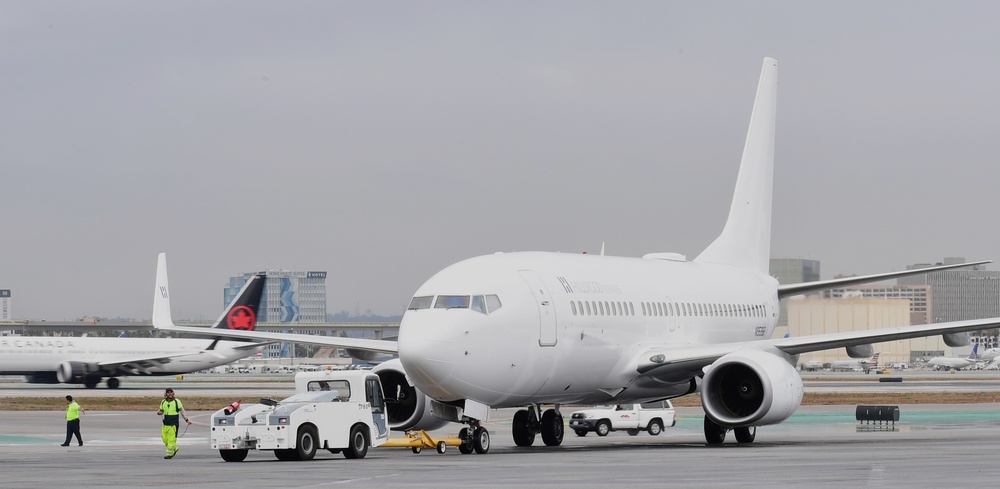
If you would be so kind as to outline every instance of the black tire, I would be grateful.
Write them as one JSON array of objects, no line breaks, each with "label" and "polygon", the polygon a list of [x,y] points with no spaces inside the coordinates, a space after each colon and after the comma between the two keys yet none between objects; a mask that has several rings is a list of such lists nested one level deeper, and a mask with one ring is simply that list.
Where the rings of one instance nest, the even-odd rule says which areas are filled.
[{"label": "black tire", "polygon": [[303,425],[298,429],[296,440],[296,447],[295,452],[299,460],[305,461],[312,460],[315,456],[318,445],[318,436],[315,427],[310,425]]},{"label": "black tire", "polygon": [[439,441],[436,446],[436,449],[438,454],[442,454],[446,453],[447,448],[447,444],[443,441]]},{"label": "black tire", "polygon": [[563,440],[565,428],[562,415],[552,409],[545,411],[542,416],[541,427],[541,432],[543,441],[546,446],[559,446]]},{"label": "black tire", "polygon": [[484,427],[477,427],[474,432],[473,441],[473,446],[477,454],[483,454],[488,453],[490,445],[490,434]]},{"label": "black tire", "polygon": [[609,420],[600,420],[596,426],[595,431],[599,436],[603,437],[608,435],[611,430],[611,426]]},{"label": "black tire", "polygon": [[411,447],[411,450],[413,454],[418,454],[421,452],[422,448],[423,447]]},{"label": "black tire", "polygon": [[292,449],[275,449],[274,454],[278,460],[285,461],[291,461],[298,460],[298,455],[296,450]]},{"label": "black tire", "polygon": [[348,442],[348,447],[343,452],[345,458],[352,459],[362,459],[366,456],[368,449],[368,442],[367,427],[361,423],[353,427]]},{"label": "black tire", "polygon": [[647,431],[650,435],[655,436],[659,435],[663,430],[662,422],[658,419],[654,419],[648,424]]},{"label": "black tire", "polygon": [[219,450],[221,457],[227,462],[241,462],[245,460],[249,451],[248,449],[235,449],[231,450]]},{"label": "black tire", "polygon": [[459,433],[459,437],[462,441],[459,446],[459,450],[461,454],[470,454],[474,451],[473,444],[469,435],[469,428],[462,428]]},{"label": "black tire", "polygon": [[120,385],[120,381],[118,378],[112,377],[113,378],[108,378],[106,382],[107,388],[112,389],[117,389]]},{"label": "black tire", "polygon": [[737,442],[741,444],[746,444],[753,443],[755,438],[756,427],[739,427],[734,429],[734,431]]},{"label": "black tire", "polygon": [[586,436],[588,433],[588,431],[586,430],[576,429],[574,431],[577,436],[582,437]]},{"label": "black tire", "polygon": [[707,444],[714,445],[721,444],[725,441],[727,430],[714,422],[706,416],[704,419],[704,432]]},{"label": "black tire", "polygon": [[531,413],[526,410],[518,410],[514,415],[512,423],[512,437],[516,445],[520,447],[528,447],[532,445],[535,439],[536,434],[531,425]]}]

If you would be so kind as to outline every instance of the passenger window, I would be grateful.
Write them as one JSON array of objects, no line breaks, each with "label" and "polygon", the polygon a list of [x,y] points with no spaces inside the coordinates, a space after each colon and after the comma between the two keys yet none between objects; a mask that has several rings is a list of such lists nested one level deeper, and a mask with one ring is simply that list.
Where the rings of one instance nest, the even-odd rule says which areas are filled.
[{"label": "passenger window", "polygon": [[500,300],[497,295],[486,295],[485,297],[487,308],[488,313],[492,313],[499,309],[502,305]]},{"label": "passenger window", "polygon": [[485,314],[486,314],[486,308],[485,301],[483,296],[472,296],[472,302],[471,306],[472,310]]},{"label": "passenger window", "polygon": [[470,307],[470,296],[442,295],[437,297],[434,308],[443,308],[447,309],[458,308],[466,309]]},{"label": "passenger window", "polygon": [[630,302],[628,303],[629,311],[629,315],[634,316],[635,314],[634,307],[632,303]]},{"label": "passenger window", "polygon": [[408,310],[426,309],[430,308],[433,301],[434,296],[421,296],[419,297],[413,297],[409,306],[408,305]]},{"label": "passenger window", "polygon": [[574,301],[570,301],[572,315],[576,316],[577,314],[577,309],[576,304]]}]

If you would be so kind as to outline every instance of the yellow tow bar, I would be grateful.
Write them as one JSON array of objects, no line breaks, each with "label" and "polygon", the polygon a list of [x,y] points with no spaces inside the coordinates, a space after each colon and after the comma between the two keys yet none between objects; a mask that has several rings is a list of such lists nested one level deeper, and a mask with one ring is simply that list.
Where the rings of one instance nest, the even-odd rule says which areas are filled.
[{"label": "yellow tow bar", "polygon": [[460,438],[453,437],[434,439],[425,430],[418,430],[414,431],[406,431],[403,438],[391,438],[381,447],[389,447],[410,448],[414,454],[418,454],[424,448],[429,448],[436,449],[438,453],[442,454],[446,452],[446,447],[451,446],[456,447],[461,445],[462,441]]}]

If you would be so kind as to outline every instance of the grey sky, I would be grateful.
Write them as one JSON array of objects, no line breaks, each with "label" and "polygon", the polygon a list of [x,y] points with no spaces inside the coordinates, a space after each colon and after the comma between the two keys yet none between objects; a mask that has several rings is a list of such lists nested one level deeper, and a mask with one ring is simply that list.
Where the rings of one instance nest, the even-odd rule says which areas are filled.
[{"label": "grey sky", "polygon": [[328,271],[329,309],[400,314],[417,287],[439,269],[462,259],[496,251],[597,251],[604,240],[609,254],[629,256],[672,250],[693,257],[718,234],[725,219],[763,56],[780,61],[772,256],[821,259],[823,275],[888,271],[949,256],[1000,260],[1000,230],[995,223],[1000,147],[1000,55],[999,6],[991,2],[186,2],[0,2],[0,6],[0,288],[12,288],[15,317],[57,320],[89,315],[149,318],[157,252],[167,252],[175,318],[213,318],[220,312],[227,276],[267,268]]}]

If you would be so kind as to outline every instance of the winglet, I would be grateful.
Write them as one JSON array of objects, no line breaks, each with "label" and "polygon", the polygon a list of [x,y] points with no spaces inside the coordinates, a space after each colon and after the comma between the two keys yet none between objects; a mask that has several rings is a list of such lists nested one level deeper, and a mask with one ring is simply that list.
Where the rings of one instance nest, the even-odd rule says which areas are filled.
[{"label": "winglet", "polygon": [[776,109],[777,89],[777,60],[765,57],[763,64],[728,219],[722,232],[694,261],[698,262],[726,264],[747,268],[767,273],[769,267]]},{"label": "winglet", "polygon": [[170,309],[170,303],[168,286],[167,271],[165,253],[159,253],[158,259],[154,295],[152,319],[152,324],[154,328],[169,326],[173,326]]}]

